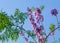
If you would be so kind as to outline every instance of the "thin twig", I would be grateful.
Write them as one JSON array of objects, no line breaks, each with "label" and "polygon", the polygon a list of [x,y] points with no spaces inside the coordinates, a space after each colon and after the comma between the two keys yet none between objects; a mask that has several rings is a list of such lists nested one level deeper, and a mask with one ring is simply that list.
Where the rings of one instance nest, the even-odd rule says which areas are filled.
[{"label": "thin twig", "polygon": [[35,43],[37,43],[37,41],[33,38],[31,39],[33,39]]},{"label": "thin twig", "polygon": [[51,34],[53,32],[59,28],[60,28],[60,27],[57,27],[57,28],[53,30],[46,36],[45,41],[47,40],[47,39]]},{"label": "thin twig", "polygon": [[57,26],[58,24],[58,17],[56,16]]},{"label": "thin twig", "polygon": [[[24,34],[23,38],[25,39],[26,43],[28,43],[28,40],[25,36]],[[22,24],[21,26],[13,25],[19,27],[20,31],[22,27]]]}]

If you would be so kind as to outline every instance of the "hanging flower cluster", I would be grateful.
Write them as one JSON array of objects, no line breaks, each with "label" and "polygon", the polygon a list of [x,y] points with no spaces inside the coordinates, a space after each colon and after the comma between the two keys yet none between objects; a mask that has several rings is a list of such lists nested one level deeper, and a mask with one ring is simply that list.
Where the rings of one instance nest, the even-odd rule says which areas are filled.
[{"label": "hanging flower cluster", "polygon": [[38,39],[39,43],[40,43],[40,42],[43,38],[41,31],[44,29],[43,25],[40,25],[40,23],[44,21],[43,15],[41,15],[41,12],[39,8],[37,8],[33,11],[35,12],[33,13],[30,8],[28,8],[28,13],[30,21],[34,30],[34,31],[38,37]]},{"label": "hanging flower cluster", "polygon": [[41,12],[39,8],[36,8],[34,12],[35,18],[36,16],[36,21],[37,23],[42,22],[43,22],[44,19],[42,15],[41,16]]}]

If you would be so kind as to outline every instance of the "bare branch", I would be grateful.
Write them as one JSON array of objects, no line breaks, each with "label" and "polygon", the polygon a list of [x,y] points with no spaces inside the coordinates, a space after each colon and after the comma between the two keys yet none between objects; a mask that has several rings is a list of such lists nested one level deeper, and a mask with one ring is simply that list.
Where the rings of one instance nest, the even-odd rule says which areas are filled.
[{"label": "bare branch", "polygon": [[53,32],[59,28],[60,28],[60,27],[57,27],[57,28],[53,30],[46,36],[45,41],[47,40],[47,39],[51,34]]}]

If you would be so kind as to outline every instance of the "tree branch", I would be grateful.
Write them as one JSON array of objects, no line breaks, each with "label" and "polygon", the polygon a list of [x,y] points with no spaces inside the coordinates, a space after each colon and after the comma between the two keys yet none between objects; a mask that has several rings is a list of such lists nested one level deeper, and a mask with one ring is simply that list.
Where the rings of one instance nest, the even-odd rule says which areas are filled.
[{"label": "tree branch", "polygon": [[46,36],[45,41],[47,40],[47,39],[51,34],[53,32],[59,28],[60,28],[60,27],[57,27],[57,28],[53,30]]}]

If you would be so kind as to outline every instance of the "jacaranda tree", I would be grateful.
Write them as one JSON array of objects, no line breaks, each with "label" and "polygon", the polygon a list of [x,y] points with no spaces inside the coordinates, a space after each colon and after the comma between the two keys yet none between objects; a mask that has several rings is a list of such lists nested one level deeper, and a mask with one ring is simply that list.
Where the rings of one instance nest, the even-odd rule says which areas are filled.
[{"label": "jacaranda tree", "polygon": [[[58,23],[55,25],[55,24],[52,23],[50,24],[49,29],[50,29],[50,31],[49,34],[46,34],[45,29],[44,29],[44,25],[43,22],[44,22],[44,17],[43,18],[42,12],[44,8],[44,6],[42,5],[40,7],[36,8],[33,7],[32,8],[29,8],[29,7],[27,8],[27,12],[24,13],[24,12],[22,12],[18,9],[15,10],[15,13],[13,15],[11,15],[10,16],[8,14],[6,14],[7,13],[2,11],[0,12],[0,32],[1,34],[0,34],[0,39],[2,41],[2,43],[4,43],[4,41],[8,40],[7,41],[10,39],[16,41],[18,39],[19,36],[22,36],[24,40],[26,41],[26,43],[46,43],[49,36],[54,36],[55,34],[54,34],[57,29],[60,29],[60,24],[59,24],[58,18],[57,18],[58,16],[57,15],[58,15],[58,12],[57,9],[54,8],[54,9],[51,10],[51,15],[56,17],[56,22]],[[27,30],[23,26],[25,22],[25,20],[27,20],[27,18],[30,20],[30,23],[32,27],[32,31],[31,30]],[[33,41],[29,41],[29,37],[31,37],[33,39]],[[59,38],[59,43],[60,43],[60,38]],[[55,41],[51,43],[56,43]],[[29,35],[26,37],[26,35]],[[37,39],[39,40],[37,41]],[[58,25],[56,26],[56,25]],[[28,21],[27,21],[28,22]]]}]

